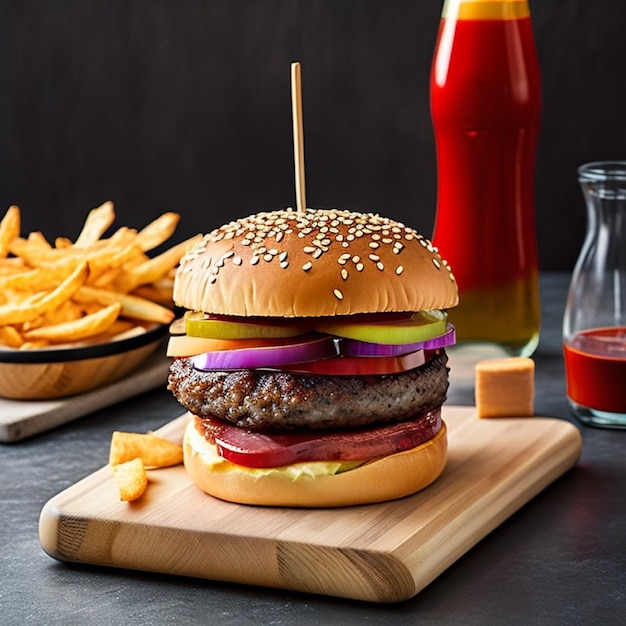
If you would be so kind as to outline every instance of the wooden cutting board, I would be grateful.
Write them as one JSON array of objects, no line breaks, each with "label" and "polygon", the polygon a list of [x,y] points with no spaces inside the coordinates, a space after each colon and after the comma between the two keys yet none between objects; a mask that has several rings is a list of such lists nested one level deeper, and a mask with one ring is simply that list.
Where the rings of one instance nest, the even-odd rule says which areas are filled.
[{"label": "wooden cutting board", "polygon": [[[200,492],[188,479],[182,466],[152,471],[147,493],[134,504],[120,502],[109,466],[103,468],[52,498],[43,508],[40,518],[40,538],[43,549],[54,558],[67,561],[249,584],[376,602],[394,602],[411,598],[498,525],[576,463],[581,451],[581,437],[574,424],[551,418],[518,418],[478,419],[474,408],[447,406],[443,414],[449,430],[449,462],[441,478],[420,493],[394,502],[339,509],[313,510],[254,507],[223,502]],[[179,442],[188,417],[182,416],[159,430],[159,434]]]}]

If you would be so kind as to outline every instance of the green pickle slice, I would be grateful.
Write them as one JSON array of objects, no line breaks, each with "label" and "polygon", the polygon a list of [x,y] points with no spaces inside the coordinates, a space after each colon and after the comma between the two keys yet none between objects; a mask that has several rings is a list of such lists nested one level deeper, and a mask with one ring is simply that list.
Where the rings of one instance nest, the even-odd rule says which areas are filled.
[{"label": "green pickle slice", "polygon": [[287,321],[273,322],[262,321],[257,322],[243,321],[210,317],[202,313],[187,313],[185,320],[185,330],[187,335],[202,338],[225,339],[274,338],[294,337],[302,334],[308,330],[301,322],[291,322]]},{"label": "green pickle slice", "polygon": [[366,342],[397,345],[415,343],[436,337],[446,333],[447,314],[442,311],[423,311],[412,315],[409,319],[400,320],[364,322],[355,323],[345,319],[335,318],[316,326],[316,329],[340,337]]}]

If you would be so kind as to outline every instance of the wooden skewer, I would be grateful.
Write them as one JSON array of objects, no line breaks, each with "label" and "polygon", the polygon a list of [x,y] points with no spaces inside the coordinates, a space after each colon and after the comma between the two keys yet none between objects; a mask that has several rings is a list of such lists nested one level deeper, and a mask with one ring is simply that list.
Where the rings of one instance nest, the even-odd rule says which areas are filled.
[{"label": "wooden skewer", "polygon": [[295,173],[296,202],[298,211],[306,212],[305,174],[304,169],[303,123],[302,114],[301,79],[300,65],[299,61],[291,64],[292,107],[293,127],[294,157]]}]

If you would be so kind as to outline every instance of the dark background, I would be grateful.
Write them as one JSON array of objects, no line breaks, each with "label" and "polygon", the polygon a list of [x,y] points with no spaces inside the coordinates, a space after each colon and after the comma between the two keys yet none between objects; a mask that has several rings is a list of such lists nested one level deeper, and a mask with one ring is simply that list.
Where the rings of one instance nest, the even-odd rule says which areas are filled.
[{"label": "dark background", "polygon": [[[48,237],[76,235],[88,210],[109,198],[115,202],[119,223],[139,227],[166,210],[177,210],[183,217],[174,240],[253,212],[295,204],[292,143],[290,63],[302,62],[307,198],[309,206],[381,211],[431,235],[436,199],[435,153],[428,103],[429,74],[442,2],[438,0],[0,0],[0,212],[14,202],[23,209],[23,234],[41,229]],[[543,93],[542,127],[537,163],[536,208],[541,267],[548,270],[571,268],[578,254],[585,228],[585,211],[575,172],[577,165],[592,160],[626,157],[626,4],[605,0],[534,1],[530,3],[542,73]]]}]

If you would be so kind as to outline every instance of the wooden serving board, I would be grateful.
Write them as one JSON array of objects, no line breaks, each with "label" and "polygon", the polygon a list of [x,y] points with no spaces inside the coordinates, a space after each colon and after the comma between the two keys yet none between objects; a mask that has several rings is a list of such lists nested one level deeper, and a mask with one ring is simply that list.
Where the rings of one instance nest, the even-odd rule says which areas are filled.
[{"label": "wooden serving board", "polygon": [[0,397],[0,443],[14,443],[74,420],[97,410],[166,384],[171,359],[159,358],[150,358],[132,374],[110,384],[92,391],[61,399],[34,401],[11,400]]},{"label": "wooden serving board", "polygon": [[[182,466],[152,471],[147,493],[137,503],[121,503],[109,467],[105,467],[52,498],[43,508],[40,518],[40,538],[43,549],[54,558],[67,561],[249,584],[376,602],[394,602],[411,598],[498,525],[576,463],[581,451],[581,437],[574,424],[551,418],[518,418],[478,419],[474,408],[447,406],[443,414],[449,430],[449,461],[442,476],[426,489],[410,497],[391,502],[349,508],[320,510],[254,507],[223,502],[199,491],[188,479]],[[182,416],[158,431],[171,440],[180,440],[188,417]]]}]

